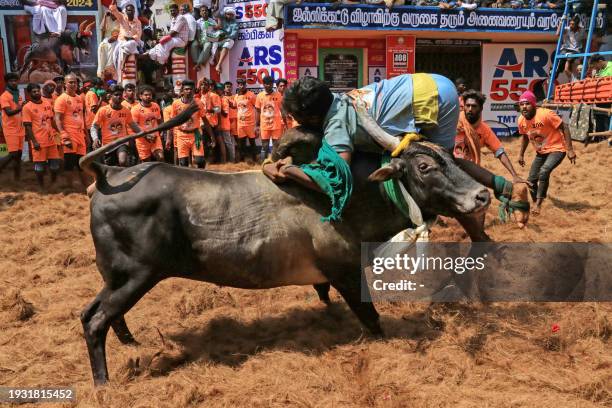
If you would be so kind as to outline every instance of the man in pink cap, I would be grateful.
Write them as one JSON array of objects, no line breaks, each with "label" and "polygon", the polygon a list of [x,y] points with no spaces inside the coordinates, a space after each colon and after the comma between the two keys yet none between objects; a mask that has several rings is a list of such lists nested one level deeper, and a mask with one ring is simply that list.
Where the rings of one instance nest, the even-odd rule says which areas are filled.
[{"label": "man in pink cap", "polygon": [[558,115],[551,110],[536,107],[536,97],[532,92],[526,91],[520,96],[519,105],[521,115],[518,120],[518,129],[523,138],[518,162],[521,166],[525,166],[524,153],[530,141],[536,152],[536,156],[533,162],[529,173],[528,180],[533,186],[531,192],[532,200],[536,203],[531,212],[535,215],[540,214],[542,203],[546,197],[551,173],[562,161],[566,155],[572,164],[575,164],[576,155],[573,149],[568,127]]}]

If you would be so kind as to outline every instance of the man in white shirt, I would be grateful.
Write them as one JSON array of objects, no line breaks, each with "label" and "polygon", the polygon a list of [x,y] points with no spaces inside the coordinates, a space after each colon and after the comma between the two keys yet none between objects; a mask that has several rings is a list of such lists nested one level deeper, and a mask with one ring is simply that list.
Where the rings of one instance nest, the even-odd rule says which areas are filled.
[{"label": "man in white shirt", "polygon": [[143,55],[147,55],[153,60],[163,65],[166,63],[173,48],[185,47],[189,39],[189,27],[186,18],[182,15],[179,14],[179,8],[177,4],[174,3],[169,6],[170,13],[172,17],[170,30],[169,34],[161,38],[156,46],[144,54]]},{"label": "man in white shirt", "polygon": [[182,16],[184,16],[187,21],[187,22],[189,29],[188,42],[190,42],[194,40],[196,33],[196,21],[194,17],[190,12],[190,7],[188,3],[186,3],[181,6],[181,10],[180,11]]}]

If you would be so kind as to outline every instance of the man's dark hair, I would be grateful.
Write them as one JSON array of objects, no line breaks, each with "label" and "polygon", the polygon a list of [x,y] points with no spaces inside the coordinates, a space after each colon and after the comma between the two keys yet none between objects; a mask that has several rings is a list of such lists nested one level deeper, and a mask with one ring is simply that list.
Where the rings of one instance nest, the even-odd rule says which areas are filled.
[{"label": "man's dark hair", "polygon": [[9,72],[4,75],[4,80],[5,82],[11,80],[17,80],[19,79],[19,75],[17,73]]},{"label": "man's dark hair", "polygon": [[270,85],[274,84],[274,79],[270,76],[264,76],[262,80],[263,84]]},{"label": "man's dark hair", "polygon": [[455,86],[458,86],[462,84],[466,86],[467,88],[468,83],[466,79],[461,77],[458,77],[454,82]]},{"label": "man's dark hair", "polygon": [[136,89],[136,85],[131,83],[127,83],[129,84],[126,84],[124,88],[127,89],[134,89],[134,90]]},{"label": "man's dark hair", "polygon": [[279,78],[276,83],[278,85],[282,83],[284,83],[286,86],[288,83],[287,79],[283,78]]},{"label": "man's dark hair", "polygon": [[124,92],[124,87],[119,84],[114,84],[108,89],[109,94],[113,94],[117,92]]},{"label": "man's dark hair", "polygon": [[181,85],[181,89],[185,87],[185,86],[189,86],[195,89],[195,82],[191,80],[184,80]]},{"label": "man's dark hair", "polygon": [[32,93],[30,92],[34,89],[39,89],[41,88],[39,84],[35,83],[29,83],[26,88],[27,93]]},{"label": "man's dark hair", "polygon": [[237,84],[246,84],[246,82],[244,78],[238,78],[236,81]]},{"label": "man's dark hair", "polygon": [[97,88],[102,86],[103,85],[103,81],[101,78],[97,77],[92,77],[90,80],[91,84],[95,87]]},{"label": "man's dark hair", "polygon": [[590,59],[589,63],[592,64],[596,62],[603,61],[605,61],[605,57],[600,54],[594,54]]},{"label": "man's dark hair", "polygon": [[576,14],[572,17],[572,21],[574,21],[578,26],[581,22],[581,19],[579,15],[577,14]]},{"label": "man's dark hair", "polygon": [[179,9],[179,8],[178,4],[174,3],[172,3],[168,6],[169,8],[170,9],[174,8]]},{"label": "man's dark hair", "polygon": [[64,77],[62,76],[57,76],[53,78],[53,81],[57,83],[59,81],[65,82],[64,81]]},{"label": "man's dark hair", "polygon": [[318,79],[311,77],[304,77],[293,83],[285,92],[283,99],[282,106],[285,111],[289,113],[299,122],[301,117],[308,116],[325,116],[327,113],[333,101],[333,95],[326,83]]},{"label": "man's dark hair", "polygon": [[154,90],[152,86],[147,85],[143,85],[139,87],[138,91],[138,95],[140,95],[146,91],[148,91],[154,94]]},{"label": "man's dark hair", "polygon": [[225,85],[229,85],[233,86],[233,83],[231,81],[227,81],[223,84]]},{"label": "man's dark hair", "polygon": [[470,89],[462,94],[463,100],[466,101],[469,99],[474,99],[480,107],[481,108],[483,108],[486,98],[482,93],[472,89]]}]

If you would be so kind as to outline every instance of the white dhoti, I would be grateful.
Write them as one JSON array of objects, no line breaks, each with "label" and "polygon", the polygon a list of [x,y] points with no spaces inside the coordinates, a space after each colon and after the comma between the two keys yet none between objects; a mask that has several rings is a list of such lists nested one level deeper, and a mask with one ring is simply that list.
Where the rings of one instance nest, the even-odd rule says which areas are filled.
[{"label": "white dhoti", "polygon": [[181,38],[177,37],[172,37],[169,41],[164,44],[159,43],[148,52],[149,55],[152,60],[156,61],[162,65],[166,63],[168,59],[173,48],[185,47],[186,43]]},{"label": "white dhoti", "polygon": [[97,76],[101,78],[105,77],[105,73],[113,72],[113,79],[117,80],[117,76],[115,60],[115,51],[119,41],[115,41],[111,43],[108,42],[108,39],[104,39],[100,44],[98,48],[98,65]]},{"label": "white dhoti", "polygon": [[124,64],[125,58],[129,55],[138,54],[138,46],[140,41],[132,40],[118,40],[115,48],[114,49],[114,58],[115,66],[119,83],[122,79],[122,68]]},{"label": "white dhoti", "polygon": [[24,6],[24,10],[32,15],[32,28],[34,33],[40,35],[44,34],[47,32],[60,34],[65,30],[67,21],[67,11],[64,6],[60,6],[54,9],[47,7],[38,5],[36,6],[28,6]]}]

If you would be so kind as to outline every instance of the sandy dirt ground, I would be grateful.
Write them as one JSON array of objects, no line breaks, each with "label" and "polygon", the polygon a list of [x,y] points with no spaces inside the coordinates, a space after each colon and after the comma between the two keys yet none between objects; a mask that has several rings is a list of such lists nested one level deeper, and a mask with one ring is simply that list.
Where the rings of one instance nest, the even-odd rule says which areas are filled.
[{"label": "sandy dirt ground", "polygon": [[[489,407],[612,407],[612,303],[591,303],[401,304],[377,303],[387,337],[381,341],[364,337],[356,319],[336,293],[332,291],[334,304],[329,309],[322,305],[311,287],[292,287],[255,291],[233,289],[179,279],[167,280],[156,286],[125,317],[140,346],[122,346],[112,331],[108,335],[107,354],[111,384],[94,390],[79,315],[103,285],[94,262],[95,254],[89,230],[89,202],[84,193],[38,192],[30,167],[20,185],[11,182],[10,171],[0,175],[0,386],[73,386],[78,397],[76,404],[32,404],[23,406],[144,407]],[[611,170],[612,150],[603,143],[577,147],[578,161],[574,167],[566,160],[553,174],[549,197],[539,218],[532,218],[526,231],[496,220],[496,202],[489,210],[486,229],[495,240],[537,242],[571,241],[612,242]],[[436,226],[431,234],[434,241],[464,241],[467,237],[452,219],[444,226]],[[484,155],[484,165],[501,174],[506,174],[491,154]],[[516,139],[505,144],[515,164],[520,143]],[[533,156],[530,150],[526,158],[529,164]]]}]

